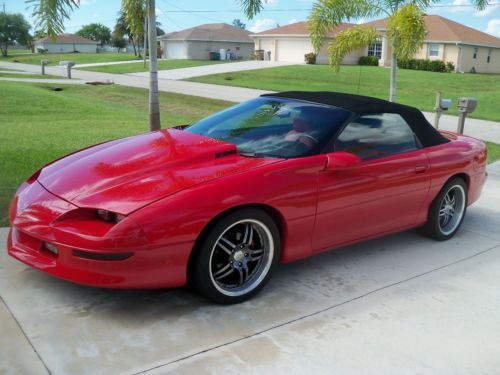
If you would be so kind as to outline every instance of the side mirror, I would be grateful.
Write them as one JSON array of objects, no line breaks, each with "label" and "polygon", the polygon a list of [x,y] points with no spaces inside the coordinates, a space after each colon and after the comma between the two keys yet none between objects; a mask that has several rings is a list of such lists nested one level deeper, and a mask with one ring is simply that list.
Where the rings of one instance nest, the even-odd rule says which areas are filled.
[{"label": "side mirror", "polygon": [[334,152],[327,155],[327,162],[326,169],[331,171],[344,169],[355,166],[361,163],[361,159],[356,155],[351,153],[345,152]]}]

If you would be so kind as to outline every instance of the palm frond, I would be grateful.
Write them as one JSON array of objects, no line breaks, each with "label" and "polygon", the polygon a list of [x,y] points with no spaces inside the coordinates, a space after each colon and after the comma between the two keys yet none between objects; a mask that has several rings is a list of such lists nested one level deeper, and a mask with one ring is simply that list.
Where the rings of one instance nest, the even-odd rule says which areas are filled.
[{"label": "palm frond", "polygon": [[244,12],[248,19],[251,19],[263,9],[263,1],[261,0],[239,0],[241,6]]},{"label": "palm frond", "polygon": [[53,38],[64,31],[64,21],[70,18],[70,14],[73,9],[79,7],[80,0],[27,0],[28,7],[33,9],[32,15],[35,19],[35,28],[43,31],[47,33],[47,35]]},{"label": "palm frond", "polygon": [[144,34],[144,18],[146,14],[146,0],[122,0],[122,10],[124,14],[126,23],[129,27],[132,34],[136,37],[142,37]]},{"label": "palm frond", "polygon": [[426,34],[426,29],[423,11],[415,4],[410,4],[404,5],[398,10],[389,18],[387,28],[387,35],[392,44],[395,49],[395,54],[398,59],[408,59],[413,57],[418,50],[422,47]]},{"label": "palm frond", "polygon": [[365,0],[318,0],[313,6],[308,21],[309,34],[315,51],[319,51],[328,33],[336,26],[351,19],[370,18],[387,12],[377,1]]},{"label": "palm frond", "polygon": [[354,26],[341,32],[330,43],[328,49],[330,59],[330,63],[336,70],[338,72],[341,64],[345,56],[346,56],[351,52],[359,48],[367,46],[377,41],[380,36],[374,28],[363,26]]}]

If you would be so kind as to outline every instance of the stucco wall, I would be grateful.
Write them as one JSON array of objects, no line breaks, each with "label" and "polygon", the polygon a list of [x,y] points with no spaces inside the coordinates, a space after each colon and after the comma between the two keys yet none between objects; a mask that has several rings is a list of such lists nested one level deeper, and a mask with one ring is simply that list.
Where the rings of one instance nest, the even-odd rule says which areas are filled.
[{"label": "stucco wall", "polygon": [[43,48],[47,50],[47,52],[52,53],[68,53],[77,51],[84,53],[97,53],[97,44],[71,43],[35,43],[35,52],[39,48]]},{"label": "stucco wall", "polygon": [[[461,46],[462,49],[461,54],[461,59],[459,69],[464,72],[469,72],[474,67],[477,73],[500,73],[500,48],[492,48],[490,62],[487,62],[487,57],[489,52],[489,48],[485,47]],[[477,55],[474,60],[474,49],[477,48]]]},{"label": "stucco wall", "polygon": [[209,59],[209,52],[218,52],[222,49],[230,49],[231,53],[237,57],[241,58],[245,60],[249,59],[251,54],[254,49],[254,43],[230,42],[221,42],[211,41],[207,42],[201,41],[187,41],[187,59]]}]

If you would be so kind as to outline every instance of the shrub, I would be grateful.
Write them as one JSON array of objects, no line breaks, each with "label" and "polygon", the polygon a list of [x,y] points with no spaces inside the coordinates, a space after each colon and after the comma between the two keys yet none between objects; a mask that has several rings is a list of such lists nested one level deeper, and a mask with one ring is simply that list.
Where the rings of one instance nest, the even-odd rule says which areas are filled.
[{"label": "shrub", "polygon": [[378,66],[379,64],[379,58],[375,56],[363,56],[359,58],[358,63],[360,65],[374,66]]},{"label": "shrub", "polygon": [[446,71],[449,72],[453,72],[455,70],[455,66],[453,62],[447,62],[446,65]]},{"label": "shrub", "polygon": [[438,72],[449,72],[454,70],[454,66],[451,62],[447,64],[440,60],[418,59],[400,59],[397,63],[399,68],[404,69],[420,70]]},{"label": "shrub", "polygon": [[312,52],[304,55],[305,61],[308,64],[315,64],[316,62],[316,54]]},{"label": "shrub", "polygon": [[45,54],[47,53],[47,49],[39,47],[37,48],[37,52],[41,54]]}]

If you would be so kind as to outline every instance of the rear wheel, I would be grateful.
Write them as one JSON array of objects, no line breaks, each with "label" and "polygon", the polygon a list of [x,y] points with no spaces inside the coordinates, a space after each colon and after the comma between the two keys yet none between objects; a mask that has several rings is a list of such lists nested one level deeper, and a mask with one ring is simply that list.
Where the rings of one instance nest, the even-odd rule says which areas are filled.
[{"label": "rear wheel", "polygon": [[200,293],[213,301],[224,304],[238,303],[247,300],[259,292],[268,281],[273,267],[279,257],[280,243],[279,232],[273,219],[263,211],[256,209],[242,209],[225,217],[215,224],[202,241],[194,262],[193,277],[195,286]]},{"label": "rear wheel", "polygon": [[455,178],[447,182],[432,204],[429,213],[427,223],[421,229],[422,233],[430,237],[443,241],[453,237],[458,230],[465,216],[467,204],[467,187],[465,182],[460,178]]}]

